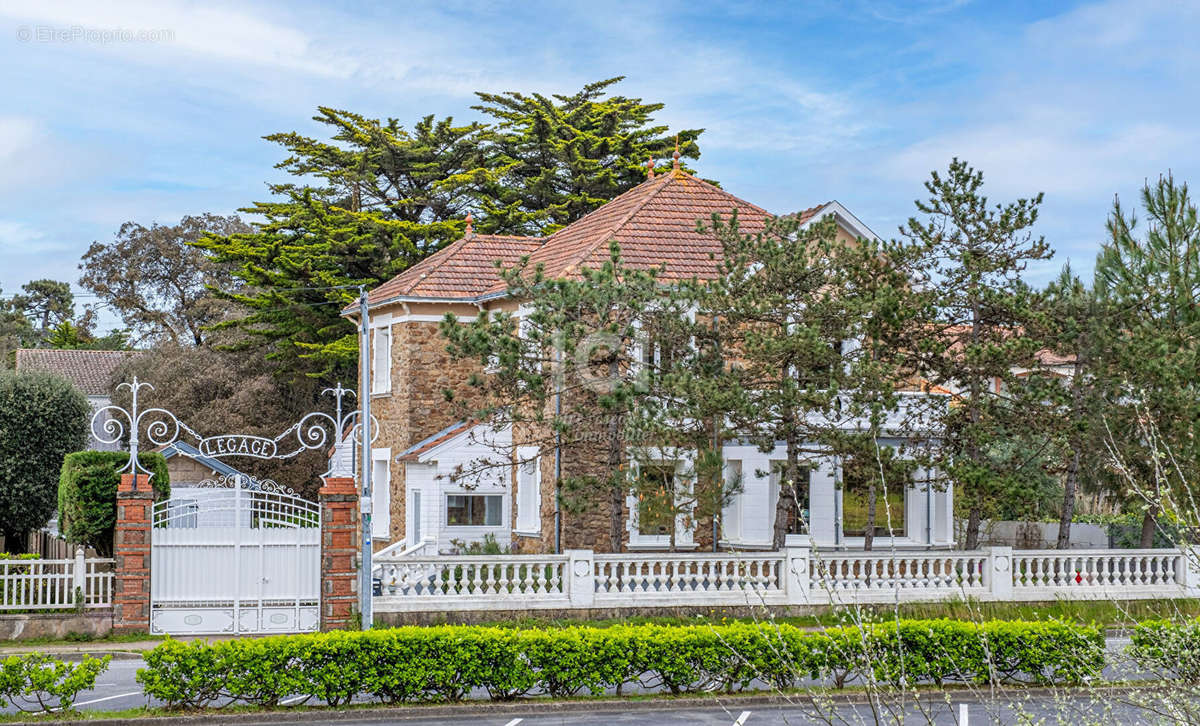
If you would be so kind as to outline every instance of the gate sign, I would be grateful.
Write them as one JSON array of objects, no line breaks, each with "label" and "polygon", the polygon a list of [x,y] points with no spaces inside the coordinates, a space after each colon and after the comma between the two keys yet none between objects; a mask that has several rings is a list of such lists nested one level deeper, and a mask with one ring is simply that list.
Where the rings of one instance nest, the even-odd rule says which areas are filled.
[{"label": "gate sign", "polygon": [[204,438],[200,441],[198,448],[204,456],[215,458],[225,456],[246,456],[264,459],[275,458],[277,447],[274,440],[256,436],[246,435],[222,435]]}]

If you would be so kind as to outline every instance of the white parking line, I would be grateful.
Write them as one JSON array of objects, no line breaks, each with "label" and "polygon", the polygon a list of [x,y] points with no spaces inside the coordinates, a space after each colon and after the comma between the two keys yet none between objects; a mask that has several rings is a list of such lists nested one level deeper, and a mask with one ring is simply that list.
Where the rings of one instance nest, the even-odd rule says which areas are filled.
[{"label": "white parking line", "polygon": [[504,726],[516,726],[522,722],[524,718],[514,718]]},{"label": "white parking line", "polygon": [[733,723],[732,726],[744,726],[748,718],[751,714],[751,711],[743,711]]},{"label": "white parking line", "polygon": [[75,707],[86,705],[122,698],[137,695],[141,695],[141,691],[136,692],[132,692],[83,701],[74,702]]}]

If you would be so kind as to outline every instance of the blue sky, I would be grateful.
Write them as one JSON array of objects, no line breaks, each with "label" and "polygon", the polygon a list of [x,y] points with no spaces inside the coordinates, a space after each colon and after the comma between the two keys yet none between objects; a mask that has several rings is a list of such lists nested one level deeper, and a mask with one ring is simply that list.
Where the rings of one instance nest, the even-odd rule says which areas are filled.
[{"label": "blue sky", "polygon": [[[1057,251],[1054,261],[1030,272],[1034,282],[1046,279],[1066,261],[1089,271],[1114,193],[1131,203],[1143,181],[1169,169],[1179,178],[1200,183],[1200,42],[1200,4],[1176,2],[833,2],[427,2],[361,3],[41,2],[0,2],[0,287],[6,295],[33,277],[77,280],[79,256],[93,240],[108,240],[124,220],[172,222],[189,213],[227,213],[266,196],[283,153],[260,137],[281,130],[321,133],[310,117],[319,104],[410,122],[427,113],[472,119],[473,90],[571,92],[590,80],[626,74],[620,92],[667,103],[659,118],[673,127],[705,127],[698,170],[739,196],[781,213],[837,198],[882,236],[895,236],[929,172],[958,155],[985,171],[989,195],[996,201],[1046,192],[1040,229]],[[150,38],[129,40],[102,33],[116,29]]]}]

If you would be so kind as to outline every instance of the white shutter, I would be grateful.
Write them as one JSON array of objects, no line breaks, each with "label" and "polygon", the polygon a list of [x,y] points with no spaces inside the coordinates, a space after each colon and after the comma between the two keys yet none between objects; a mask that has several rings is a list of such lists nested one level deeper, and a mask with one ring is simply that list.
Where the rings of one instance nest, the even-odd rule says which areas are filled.
[{"label": "white shutter", "polygon": [[391,331],[390,326],[374,328],[372,376],[371,387],[371,393],[385,393],[391,391]]},{"label": "white shutter", "polygon": [[388,538],[390,534],[390,449],[373,449],[372,490],[372,538]]},{"label": "white shutter", "polygon": [[532,534],[540,531],[540,458],[536,456],[536,449],[523,449],[518,452],[519,463],[517,467],[517,494],[516,498],[517,508],[516,531],[523,533]]}]

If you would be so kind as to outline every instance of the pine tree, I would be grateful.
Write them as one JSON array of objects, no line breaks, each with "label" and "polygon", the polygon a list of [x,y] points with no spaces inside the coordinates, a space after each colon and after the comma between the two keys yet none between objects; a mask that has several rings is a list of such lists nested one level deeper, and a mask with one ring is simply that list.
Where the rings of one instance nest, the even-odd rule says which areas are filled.
[{"label": "pine tree", "polygon": [[[1200,478],[1200,396],[1197,387],[1200,371],[1200,308],[1196,305],[1200,289],[1200,218],[1185,183],[1177,183],[1170,174],[1144,186],[1140,197],[1149,222],[1144,236],[1138,236],[1138,220],[1115,201],[1107,226],[1109,236],[1096,261],[1096,285],[1098,294],[1116,309],[1109,329],[1115,332],[1112,353],[1105,372],[1119,384],[1122,406],[1106,420],[1112,433],[1109,443],[1132,451],[1123,459],[1132,464],[1139,485],[1136,494],[1145,510],[1140,546],[1151,547],[1163,499]],[[1146,421],[1146,417],[1166,452],[1146,441]],[[1173,460],[1169,467],[1157,458],[1169,453]]]},{"label": "pine tree", "polygon": [[[782,548],[788,533],[802,527],[799,500],[804,472],[821,461],[870,450],[898,408],[898,390],[906,361],[889,342],[910,312],[903,302],[907,280],[887,248],[867,239],[849,243],[839,240],[833,217],[806,225],[794,217],[773,218],[759,234],[742,233],[735,216],[727,222],[714,217],[710,229],[723,246],[718,275],[713,280],[692,282],[688,291],[700,321],[720,321],[713,334],[726,364],[716,367],[692,366],[675,380],[677,409],[669,420],[714,419],[725,423],[724,437],[754,443],[767,452],[782,442],[787,456],[777,472],[780,488],[773,528],[773,544]],[[699,340],[706,328],[700,325],[695,334]]]},{"label": "pine tree", "polygon": [[323,106],[315,120],[331,128],[331,142],[321,142],[292,132],[267,136],[292,154],[277,166],[303,182],[270,185],[278,200],[257,203],[241,211],[266,219],[253,232],[209,236],[196,244],[210,252],[217,263],[229,263],[242,288],[219,293],[245,307],[248,313],[215,327],[237,329],[247,334],[243,345],[265,344],[277,371],[285,377],[314,376],[330,379],[352,377],[357,353],[354,326],[340,317],[340,310],[357,296],[357,285],[370,287],[386,280],[462,235],[465,215],[474,206],[474,189],[487,174],[480,165],[481,124],[455,125],[452,119],[424,118],[407,130],[394,119],[383,122]]},{"label": "pine tree", "polygon": [[572,222],[645,180],[647,160],[671,158],[672,144],[677,144],[682,156],[694,159],[700,157],[696,141],[703,130],[687,129],[670,136],[667,126],[654,124],[651,116],[663,108],[662,103],[644,103],[642,99],[607,95],[609,88],[624,79],[617,77],[588,84],[572,95],[508,92],[500,94],[476,93],[482,103],[472,107],[497,121],[487,132],[488,167],[498,174],[486,184],[481,198],[483,211],[479,229],[485,232],[530,235],[544,235]]},{"label": "pine tree", "polygon": [[1023,333],[1033,317],[1034,296],[1020,276],[1030,262],[1048,259],[1052,254],[1044,239],[1031,233],[1043,195],[993,207],[982,193],[983,174],[955,158],[944,176],[935,171],[924,185],[930,198],[915,203],[925,222],[913,217],[900,229],[912,253],[913,273],[920,286],[910,300],[929,321],[906,347],[921,357],[920,369],[934,385],[958,388],[959,405],[942,410],[943,455],[938,468],[958,484],[957,499],[967,509],[966,548],[976,548],[984,508],[1000,491],[1009,472],[998,470],[988,455],[988,447],[1019,430],[1022,413],[1002,391],[1015,387],[1014,368],[1031,368],[1037,342]]},{"label": "pine tree", "polygon": [[[1110,318],[1105,303],[1066,265],[1042,295],[1043,309],[1037,334],[1047,353],[1055,356],[1051,365],[1039,360],[1020,391],[1041,405],[1042,413],[1031,419],[1031,426],[1053,439],[1059,463],[1055,468],[1062,473],[1062,494],[1057,549],[1069,548],[1071,523],[1083,481],[1096,482],[1101,468],[1098,452],[1102,451],[1103,419],[1106,414],[1106,388],[1108,381],[1101,368],[1107,354],[1104,347],[1110,336]],[[1065,381],[1053,368],[1058,362],[1071,368]]]}]

